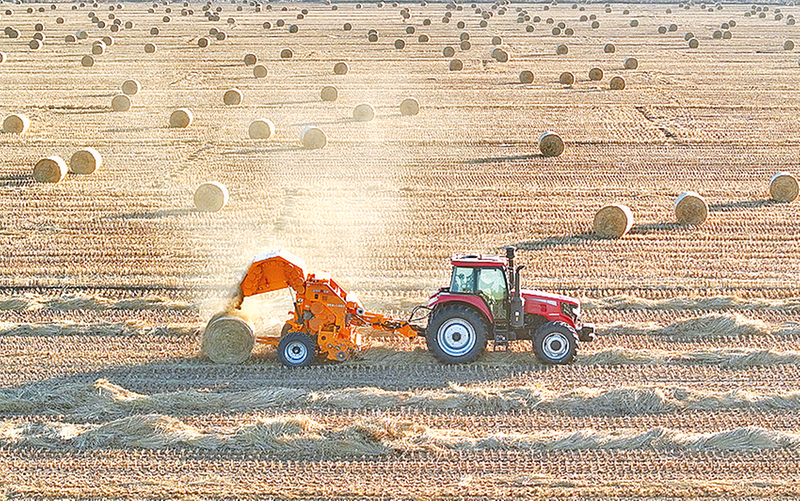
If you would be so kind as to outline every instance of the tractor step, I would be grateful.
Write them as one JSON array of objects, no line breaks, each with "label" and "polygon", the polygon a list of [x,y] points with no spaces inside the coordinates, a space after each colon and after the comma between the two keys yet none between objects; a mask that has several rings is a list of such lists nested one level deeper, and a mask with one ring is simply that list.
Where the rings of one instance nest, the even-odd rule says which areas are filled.
[{"label": "tractor step", "polygon": [[494,334],[493,351],[509,351],[509,337],[506,331],[502,331],[498,332],[497,329]]}]

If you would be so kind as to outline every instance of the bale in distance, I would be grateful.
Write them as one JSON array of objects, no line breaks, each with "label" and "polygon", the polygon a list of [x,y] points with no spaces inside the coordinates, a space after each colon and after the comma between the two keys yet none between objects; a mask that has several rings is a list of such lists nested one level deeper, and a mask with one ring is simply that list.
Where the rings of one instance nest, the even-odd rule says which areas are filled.
[{"label": "bale in distance", "polygon": [[769,186],[769,190],[772,200],[779,202],[786,203],[794,201],[798,196],[798,181],[790,172],[778,172],[770,178]]},{"label": "bale in distance", "polygon": [[201,48],[205,48],[209,46],[210,44],[210,39],[206,37],[200,37],[197,41],[197,46]]},{"label": "bale in distance", "polygon": [[559,83],[563,85],[569,86],[573,85],[575,81],[575,77],[573,73],[569,72],[564,72],[560,75],[559,79]]},{"label": "bale in distance", "polygon": [[463,62],[459,59],[452,59],[449,64],[449,70],[452,71],[461,71],[463,68]]},{"label": "bale in distance", "polygon": [[255,78],[264,78],[268,75],[268,71],[265,65],[256,65],[253,69],[253,73]]},{"label": "bale in distance", "polygon": [[603,71],[601,68],[595,67],[590,69],[588,75],[590,80],[594,81],[598,81],[602,80],[603,76]]},{"label": "bale in distance", "polygon": [[613,77],[612,77],[609,84],[611,90],[621,90],[625,89],[626,83],[623,77],[619,76],[615,76]]},{"label": "bale in distance", "polygon": [[491,57],[501,63],[509,62],[510,56],[507,51],[501,48],[496,48],[491,51]]},{"label": "bale in distance", "polygon": [[78,30],[75,35],[76,39],[79,40],[83,40],[88,39],[89,35],[87,31],[83,30]]},{"label": "bale in distance", "polygon": [[794,42],[791,40],[786,40],[783,45],[783,49],[789,51],[793,50],[795,46]]},{"label": "bale in distance", "polygon": [[229,106],[233,106],[241,104],[243,97],[242,93],[239,89],[233,88],[226,91],[223,96],[223,103]]},{"label": "bale in distance", "polygon": [[129,95],[136,95],[141,89],[141,85],[137,80],[133,79],[125,80],[121,86],[122,94]]},{"label": "bale in distance", "polygon": [[105,53],[106,49],[106,44],[101,41],[97,41],[93,43],[91,51],[93,56],[94,55],[102,55]]},{"label": "bale in distance", "polygon": [[327,102],[332,102],[338,100],[338,90],[333,86],[326,86],[321,89],[320,96],[321,100]]},{"label": "bale in distance", "polygon": [[222,364],[235,364],[244,362],[250,357],[255,341],[253,325],[242,318],[230,315],[215,315],[207,325],[203,332],[201,339],[201,352],[214,362]]},{"label": "bale in distance", "polygon": [[24,134],[30,128],[30,120],[25,114],[12,114],[5,118],[3,125],[3,130],[5,133]]},{"label": "bale in distance", "polygon": [[663,26],[659,26],[657,31],[658,31],[659,34],[666,34],[668,30],[667,27],[662,25]]},{"label": "bale in distance", "polygon": [[611,53],[615,53],[615,47],[613,43],[606,43],[603,48],[604,53],[611,54]]},{"label": "bale in distance", "polygon": [[192,123],[193,119],[193,115],[190,110],[184,108],[180,108],[175,110],[171,113],[169,121],[170,127],[177,128],[183,128],[187,127]]},{"label": "bale in distance", "polygon": [[565,147],[562,138],[554,132],[548,131],[541,135],[538,141],[538,146],[542,154],[546,157],[555,157],[560,156],[563,152]]},{"label": "bale in distance", "polygon": [[39,160],[35,165],[33,171],[33,177],[35,181],[45,183],[57,183],[64,179],[68,170],[66,163],[60,156],[51,156]]},{"label": "bale in distance", "polygon": [[418,115],[420,110],[420,106],[418,100],[412,97],[410,97],[403,100],[400,105],[400,109],[401,115],[406,116],[413,116]]},{"label": "bale in distance", "polygon": [[681,194],[674,202],[674,211],[676,219],[681,225],[702,225],[706,220],[709,213],[709,208],[707,203],[702,196],[695,192],[689,191]]},{"label": "bale in distance", "polygon": [[404,49],[406,44],[405,45],[405,41],[401,39],[396,39],[394,43],[394,47],[397,49]]},{"label": "bale in distance", "polygon": [[195,191],[193,199],[196,209],[203,212],[216,212],[220,210],[227,204],[229,196],[227,188],[217,181],[202,183]]},{"label": "bale in distance", "polygon": [[343,75],[347,74],[349,70],[349,65],[345,62],[337,62],[334,66],[333,70],[335,75]]},{"label": "bale in distance", "polygon": [[42,45],[42,41],[35,39],[34,39],[29,42],[29,48],[32,50],[37,50],[41,49]]},{"label": "bale in distance", "polygon": [[255,65],[258,61],[258,57],[254,54],[253,53],[249,53],[245,55],[243,59],[246,66],[251,66]]},{"label": "bale in distance", "polygon": [[89,55],[85,55],[81,60],[81,65],[84,67],[88,68],[93,66],[94,64],[94,59],[93,57]]},{"label": "bale in distance", "polygon": [[534,79],[534,75],[532,71],[528,70],[522,70],[519,75],[519,79],[520,83],[524,84],[528,84],[532,83]]},{"label": "bale in distance", "polygon": [[596,234],[605,238],[620,238],[631,230],[633,223],[633,216],[631,210],[627,206],[618,204],[612,204],[603,207],[596,213],[593,223],[593,229]]},{"label": "bale in distance", "polygon": [[557,55],[567,55],[569,50],[567,45],[565,44],[559,44],[556,48],[555,50]]},{"label": "bale in distance", "polygon": [[448,46],[444,48],[442,52],[444,57],[452,57],[455,53],[455,49],[452,47]]},{"label": "bale in distance", "polygon": [[354,107],[353,112],[353,117],[356,121],[365,122],[373,120],[375,117],[375,109],[371,104],[367,103],[360,103]]},{"label": "bale in distance", "polygon": [[148,43],[144,45],[144,52],[150,54],[155,53],[157,49],[155,44],[151,43]]},{"label": "bale in distance", "polygon": [[253,120],[248,128],[248,134],[251,139],[270,139],[274,134],[275,129],[274,125],[270,120],[262,118]]},{"label": "bale in distance", "polygon": [[92,174],[99,168],[102,166],[102,158],[99,152],[95,149],[90,147],[86,147],[75,152],[71,157],[69,167],[70,172],[78,174]]},{"label": "bale in distance", "polygon": [[124,112],[129,110],[131,106],[131,102],[129,96],[122,94],[120,94],[115,96],[112,100],[111,105],[112,109],[117,112]]},{"label": "bale in distance", "polygon": [[695,49],[699,47],[699,42],[696,38],[692,38],[688,41],[688,45],[691,49]]},{"label": "bale in distance", "polygon": [[293,57],[293,53],[292,50],[287,48],[288,49],[283,49],[280,53],[280,58],[283,59],[289,59]]},{"label": "bale in distance", "polygon": [[624,68],[627,69],[631,70],[639,68],[638,67],[638,60],[634,57],[629,57],[625,59],[624,64]]},{"label": "bale in distance", "polygon": [[325,147],[327,144],[327,136],[320,128],[312,126],[306,126],[301,131],[300,140],[304,148],[309,149],[319,149]]}]

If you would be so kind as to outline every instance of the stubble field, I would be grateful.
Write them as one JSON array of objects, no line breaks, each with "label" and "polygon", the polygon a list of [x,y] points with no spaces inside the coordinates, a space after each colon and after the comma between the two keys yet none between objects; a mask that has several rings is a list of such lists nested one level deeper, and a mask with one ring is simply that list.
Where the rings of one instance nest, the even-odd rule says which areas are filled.
[{"label": "stubble field", "polygon": [[[2,23],[20,30],[20,38],[0,37],[0,110],[31,118],[28,134],[0,134],[0,492],[11,498],[170,498],[271,497],[286,499],[774,498],[800,495],[800,289],[800,216],[797,203],[771,203],[766,186],[773,173],[797,169],[798,53],[782,47],[800,31],[785,20],[800,7],[772,5],[764,18],[744,16],[751,5],[694,6],[619,4],[512,4],[494,9],[484,29],[472,4],[362,4],[274,3],[261,6],[221,3],[220,21],[207,21],[201,5],[125,3],[123,7],[29,4],[1,6]],[[369,347],[359,359],[292,370],[281,367],[272,349],[260,348],[241,366],[218,366],[198,354],[198,332],[225,300],[255,252],[282,246],[358,294],[368,309],[402,317],[449,279],[449,255],[462,250],[495,253],[517,244],[527,286],[581,297],[585,320],[598,324],[599,340],[581,347],[575,364],[548,368],[537,363],[526,343],[508,352],[490,352],[470,366],[443,366],[430,357],[422,341],[406,342],[370,332]],[[70,175],[54,186],[32,181],[33,163],[48,155],[69,156],[86,145],[98,149],[105,163],[94,175]],[[636,219],[630,234],[616,241],[592,235],[593,213],[609,202],[630,205]],[[673,200],[687,189],[699,192],[710,204],[709,220],[699,228],[674,225]],[[244,303],[261,331],[280,327],[289,304],[288,293]],[[196,186],[218,180],[230,190],[229,204],[219,213],[196,212],[191,201]],[[567,150],[558,158],[541,157],[535,141],[547,129],[562,135]],[[110,102],[129,77],[142,83],[128,112],[113,112]],[[298,133],[307,124],[321,127],[329,138],[322,150],[301,149]],[[271,140],[249,140],[246,127],[257,117],[273,120],[277,132]],[[79,63],[95,39],[112,34],[114,41],[89,69]],[[169,128],[169,113],[178,106],[192,109],[196,119],[188,129]],[[109,24],[108,14],[136,25],[113,34],[90,22],[90,11]],[[373,103],[378,116],[367,124],[351,119],[354,105]],[[421,103],[419,116],[401,116],[398,104],[411,95]],[[259,80],[242,59],[253,52],[270,73]],[[228,37],[201,49],[196,41],[214,26]],[[501,64],[488,56],[496,35],[512,60]],[[221,95],[232,86],[244,92],[241,106],[224,106]],[[465,69],[449,72],[445,46],[452,46]],[[36,22],[44,24],[44,47],[29,49]],[[318,93],[325,84],[338,87],[338,100],[323,103]],[[712,33],[733,18],[732,39],[713,39]],[[578,80],[568,88],[557,82],[562,71],[572,71]],[[587,71],[596,65],[606,72],[601,82],[590,82]],[[89,39],[67,44],[63,37],[87,29]],[[552,36],[552,27],[563,21],[575,34]],[[625,90],[608,90],[613,75],[625,77]],[[349,63],[348,75],[332,74],[338,60]],[[517,22],[518,8],[542,20]],[[533,71],[532,84],[518,83],[521,70]],[[460,33],[469,33],[472,48],[460,50]],[[686,31],[700,40],[697,50],[687,47]],[[623,69],[627,57],[638,59],[638,69]],[[559,42],[569,45],[568,55],[555,55]],[[378,29],[379,41],[367,42],[370,28]],[[599,28],[579,16],[595,14]],[[678,31],[657,32],[675,22]]]}]

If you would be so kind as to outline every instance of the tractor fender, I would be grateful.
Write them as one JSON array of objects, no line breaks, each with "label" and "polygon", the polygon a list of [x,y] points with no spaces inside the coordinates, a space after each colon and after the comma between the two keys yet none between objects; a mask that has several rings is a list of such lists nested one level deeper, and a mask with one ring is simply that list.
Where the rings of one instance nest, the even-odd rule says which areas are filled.
[{"label": "tractor fender", "polygon": [[464,303],[476,309],[482,314],[489,325],[493,325],[494,322],[492,314],[490,310],[483,299],[478,296],[469,294],[453,294],[443,293],[436,296],[432,302],[427,305],[433,310],[445,304],[454,303]]}]

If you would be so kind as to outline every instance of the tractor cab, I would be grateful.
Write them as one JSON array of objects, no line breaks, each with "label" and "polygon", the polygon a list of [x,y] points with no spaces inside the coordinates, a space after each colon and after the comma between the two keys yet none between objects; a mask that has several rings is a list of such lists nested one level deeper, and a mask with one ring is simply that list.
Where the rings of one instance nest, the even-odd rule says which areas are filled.
[{"label": "tractor cab", "polygon": [[507,259],[499,256],[469,254],[465,255],[455,255],[450,258],[453,268],[449,293],[454,294],[474,294],[484,300],[491,311],[493,319],[497,322],[505,323],[508,319],[508,301],[510,297],[506,273]]}]

